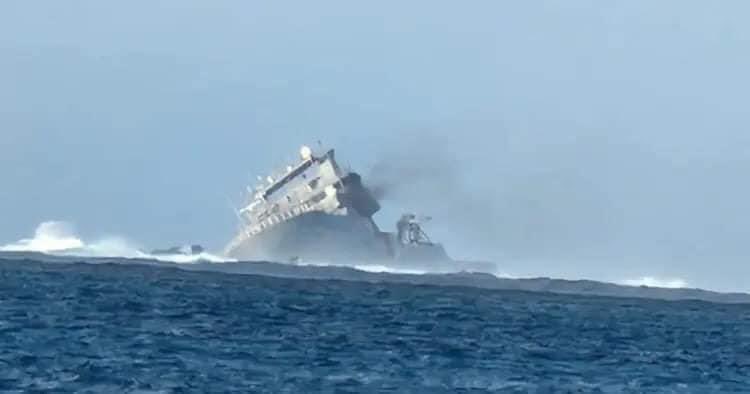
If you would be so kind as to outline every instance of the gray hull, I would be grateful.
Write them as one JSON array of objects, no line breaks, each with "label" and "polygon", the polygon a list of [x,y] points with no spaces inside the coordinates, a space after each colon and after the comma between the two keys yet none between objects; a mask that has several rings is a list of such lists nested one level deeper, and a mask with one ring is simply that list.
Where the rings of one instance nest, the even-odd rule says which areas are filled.
[{"label": "gray hull", "polygon": [[440,271],[483,270],[487,268],[476,263],[459,264],[448,256],[440,244],[423,244],[403,245],[396,241],[393,234],[380,232],[370,218],[354,215],[331,215],[314,212],[305,214],[282,223],[267,231],[249,237],[241,235],[226,252],[226,256],[243,261],[272,261],[308,264],[320,263],[348,265],[374,265],[405,269],[415,269],[429,271]]}]

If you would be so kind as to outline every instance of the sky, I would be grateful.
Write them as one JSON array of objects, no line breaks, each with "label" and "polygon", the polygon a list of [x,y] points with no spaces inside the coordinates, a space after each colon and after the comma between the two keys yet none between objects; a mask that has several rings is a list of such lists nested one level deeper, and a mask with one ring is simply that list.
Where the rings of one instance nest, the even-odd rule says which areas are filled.
[{"label": "sky", "polygon": [[321,142],[368,179],[394,183],[376,220],[387,230],[403,210],[434,216],[426,229],[456,257],[496,261],[505,273],[619,281],[642,277],[685,280],[691,286],[750,292],[750,252],[747,203],[750,199],[750,75],[750,3],[741,0],[713,2],[683,0],[610,2],[594,1],[384,1],[367,3],[343,1],[292,2],[165,0],[132,0],[127,2],[6,0],[0,3],[0,245],[29,236],[44,220],[72,221],[84,237],[119,235],[153,248],[193,241],[219,251],[237,229],[231,204],[237,204],[246,184],[295,160],[300,145]]}]

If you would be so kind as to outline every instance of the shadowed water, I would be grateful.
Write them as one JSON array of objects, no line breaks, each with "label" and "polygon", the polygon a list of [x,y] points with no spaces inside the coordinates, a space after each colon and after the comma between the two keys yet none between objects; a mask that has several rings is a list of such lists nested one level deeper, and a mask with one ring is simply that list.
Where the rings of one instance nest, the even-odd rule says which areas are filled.
[{"label": "shadowed water", "polygon": [[322,280],[284,279],[261,276],[182,271],[177,269],[123,265],[47,264],[26,262],[0,264],[0,389],[9,392],[274,392],[538,392],[690,392],[750,392],[750,306],[683,301],[677,302],[590,297],[467,288]]}]

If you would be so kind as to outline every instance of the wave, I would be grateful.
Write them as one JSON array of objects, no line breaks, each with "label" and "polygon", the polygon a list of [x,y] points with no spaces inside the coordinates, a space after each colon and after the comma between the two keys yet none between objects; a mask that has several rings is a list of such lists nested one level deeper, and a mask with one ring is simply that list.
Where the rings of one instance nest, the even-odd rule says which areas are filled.
[{"label": "wave", "polygon": [[353,261],[349,262],[307,261],[300,261],[288,264],[297,266],[316,267],[345,267],[369,273],[384,274],[427,275],[437,274],[466,273],[477,273],[488,274],[498,278],[510,279],[518,277],[499,270],[498,265],[494,263],[473,261],[451,260],[449,263],[441,264],[434,262],[403,262],[397,261],[376,263],[372,262]]},{"label": "wave", "polygon": [[0,246],[0,251],[21,252],[39,252],[43,253],[58,252],[80,249],[85,246],[82,240],[75,235],[74,227],[69,223],[58,221],[50,221],[42,223],[38,226],[32,238],[23,239],[11,244]]},{"label": "wave", "polygon": [[305,267],[346,267],[355,269],[361,271],[372,273],[410,274],[415,275],[420,275],[428,273],[429,271],[414,269],[391,267],[383,265],[362,264],[354,263],[348,264],[317,261],[306,261],[304,262],[297,262],[292,265],[295,265]]},{"label": "wave", "polygon": [[[46,221],[37,226],[33,236],[0,247],[0,252],[35,252],[58,256],[72,256],[77,257],[143,259],[182,264],[199,263],[215,263],[236,262],[236,260],[205,252],[198,254],[154,254],[145,252],[134,243],[122,237],[111,236],[88,242],[78,236],[74,224],[63,221]],[[468,270],[460,264],[447,271],[421,267],[417,268],[367,264],[361,263],[339,264],[324,262],[300,262],[295,265],[324,267],[329,266],[343,266],[370,273],[408,274],[417,275],[455,272]],[[623,280],[615,283],[626,286],[676,289],[689,287],[688,282],[680,278],[660,278],[652,276],[644,276],[639,278]],[[498,266],[494,264],[480,269],[468,269],[469,271],[486,273],[500,279],[520,279],[520,277],[500,271]]]},{"label": "wave", "polygon": [[385,272],[368,272],[348,266],[326,265],[300,265],[259,261],[251,262],[231,262],[218,264],[200,260],[194,264],[183,264],[142,259],[61,257],[38,253],[10,253],[0,252],[0,270],[11,269],[43,269],[56,270],[62,263],[69,263],[82,270],[91,265],[105,264],[112,269],[129,269],[125,267],[146,267],[156,269],[162,268],[198,272],[205,274],[215,273],[249,275],[309,280],[339,280],[373,283],[393,283],[417,285],[470,287],[487,289],[595,296],[660,299],[665,300],[700,300],[713,302],[750,304],[750,294],[742,293],[722,293],[692,288],[678,289],[633,286],[588,280],[579,280],[557,279],[545,277],[510,279],[480,272],[434,273],[422,275],[389,273]]},{"label": "wave", "polygon": [[58,256],[99,257],[136,259],[150,259],[164,262],[183,263],[211,262],[216,263],[235,261],[217,255],[205,252],[193,255],[181,254],[153,254],[144,252],[134,243],[122,237],[112,236],[103,238],[90,242],[84,241],[77,233],[73,224],[65,221],[47,221],[40,224],[36,229],[33,237],[20,240],[0,247],[0,252],[35,252]]},{"label": "wave", "polygon": [[681,288],[685,288],[689,287],[688,282],[682,279],[678,278],[672,278],[668,279],[658,278],[650,276],[645,276],[640,278],[621,281],[620,284],[628,286],[640,287],[643,286],[648,287],[663,288],[674,289]]},{"label": "wave", "polygon": [[354,265],[353,268],[362,271],[376,273],[386,273],[405,274],[422,275],[428,272],[422,270],[404,269],[400,269],[386,266],[382,265]]},{"label": "wave", "polygon": [[[64,221],[47,221],[38,225],[32,237],[23,239],[0,247],[0,252],[35,252],[56,256],[94,258],[117,258],[153,260],[162,262],[186,264],[204,262],[215,263],[236,262],[237,260],[205,252],[194,254],[187,253],[159,254],[147,253],[135,243],[123,237],[117,236],[109,236],[90,241],[84,240],[77,232],[75,227],[72,223]],[[323,267],[347,267],[370,273],[409,274],[415,275],[449,273],[463,271],[488,273],[499,278],[513,278],[506,273],[498,271],[495,264],[478,265],[467,262],[456,261],[447,266],[430,266],[410,267],[386,264],[369,264],[362,262],[336,263],[320,261],[295,262],[294,265]]]}]

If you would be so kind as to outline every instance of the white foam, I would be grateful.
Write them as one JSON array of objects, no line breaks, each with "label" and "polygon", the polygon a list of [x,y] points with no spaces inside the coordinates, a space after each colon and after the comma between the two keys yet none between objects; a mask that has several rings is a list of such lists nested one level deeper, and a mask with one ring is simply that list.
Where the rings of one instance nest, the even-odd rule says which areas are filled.
[{"label": "white foam", "polygon": [[427,273],[427,272],[422,270],[406,269],[397,268],[384,266],[385,265],[354,265],[353,268],[366,272],[379,273],[405,274],[420,275]]},{"label": "white foam", "polygon": [[69,223],[58,221],[48,221],[39,225],[36,230],[33,238],[23,239],[7,245],[0,246],[0,251],[23,252],[36,252],[47,253],[67,251],[83,248],[85,245],[81,239],[76,236],[74,227]]},{"label": "white foam", "polygon": [[177,254],[155,255],[143,252],[136,244],[122,237],[112,236],[104,237],[89,243],[86,242],[76,234],[75,227],[70,223],[62,221],[47,221],[38,226],[32,238],[24,239],[0,247],[0,251],[13,252],[36,252],[54,255],[92,257],[136,258],[178,263],[194,263],[203,261],[216,262],[222,262],[235,261],[205,252],[194,255]]},{"label": "white foam", "polygon": [[[317,261],[306,261],[293,264],[295,265],[306,266],[329,267],[347,267],[362,271],[374,273],[409,274],[413,275],[436,274],[458,273],[460,266],[456,269],[452,270],[425,270],[390,266],[381,264],[349,263],[336,263]],[[497,270],[493,272],[473,271],[469,272],[483,272],[499,278],[508,279],[515,279],[519,277],[507,273],[503,271]]]},{"label": "white foam", "polygon": [[427,273],[426,271],[409,269],[390,267],[383,265],[362,264],[354,263],[335,263],[319,261],[303,261],[305,262],[289,263],[291,264],[301,266],[330,267],[347,267],[362,271],[376,273],[410,274],[418,275]]},{"label": "white foam", "polygon": [[[163,254],[155,255],[143,252],[136,244],[122,237],[112,236],[104,237],[91,242],[86,242],[76,233],[75,226],[70,223],[62,221],[49,221],[41,223],[36,229],[33,236],[0,247],[0,251],[9,252],[36,252],[54,255],[92,257],[134,258],[186,264],[205,262],[217,263],[228,262],[236,260],[205,252],[193,255],[189,254]],[[325,262],[315,262],[305,261],[296,265],[325,266],[347,266],[364,272],[420,275],[434,272],[431,271],[362,263],[340,264]],[[660,278],[652,276],[644,276],[639,278],[622,280],[616,284],[638,287],[642,286],[673,289],[689,287],[688,281],[680,278]],[[500,271],[496,268],[496,272],[488,272],[499,278],[517,279],[521,277]]]},{"label": "white foam", "polygon": [[503,271],[497,271],[489,273],[496,277],[502,279],[519,279],[519,277],[508,273]]},{"label": "white foam", "polygon": [[645,276],[640,278],[621,281],[620,284],[639,287],[642,286],[662,288],[669,288],[673,289],[678,288],[685,288],[690,285],[685,280],[678,278],[658,278],[650,276]]},{"label": "white foam", "polygon": [[177,254],[158,255],[142,254],[142,258],[152,259],[159,261],[186,264],[203,262],[220,263],[237,261],[234,259],[230,259],[209,253],[203,252],[203,253],[191,255]]}]

